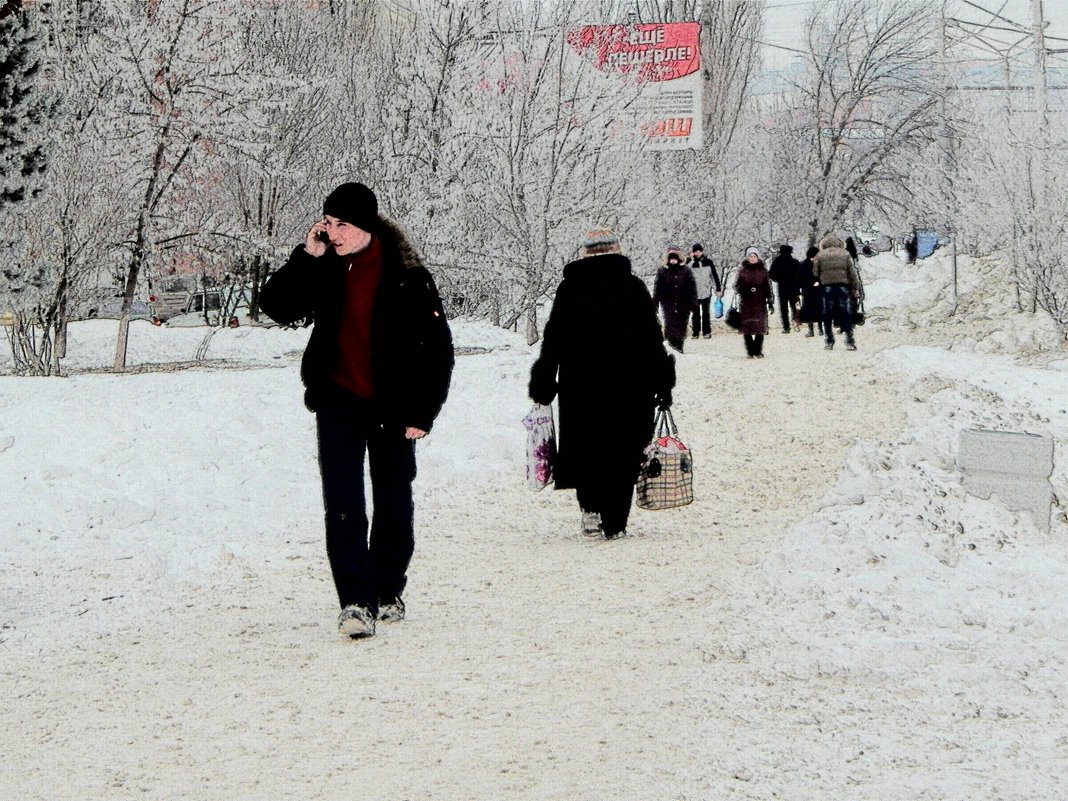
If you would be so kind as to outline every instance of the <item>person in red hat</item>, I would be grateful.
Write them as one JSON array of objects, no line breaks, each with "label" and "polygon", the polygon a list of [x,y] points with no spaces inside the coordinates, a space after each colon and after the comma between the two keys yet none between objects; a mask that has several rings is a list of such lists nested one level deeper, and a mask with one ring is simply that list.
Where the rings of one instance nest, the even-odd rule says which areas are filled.
[{"label": "person in red hat", "polygon": [[[400,620],[406,615],[402,596],[414,547],[412,482],[416,474],[415,441],[426,436],[447,397],[454,360],[451,334],[436,286],[412,242],[398,224],[380,215],[375,192],[361,183],[343,183],[325,199],[322,218],[310,226],[305,241],[266,283],[260,298],[262,311],[281,325],[307,320],[314,324],[300,367],[307,408],[316,414],[319,458],[324,503],[327,552],[341,608],[338,624],[341,635],[358,638],[374,635],[376,621]],[[369,459],[374,511],[369,528],[363,482],[365,458]]]}]

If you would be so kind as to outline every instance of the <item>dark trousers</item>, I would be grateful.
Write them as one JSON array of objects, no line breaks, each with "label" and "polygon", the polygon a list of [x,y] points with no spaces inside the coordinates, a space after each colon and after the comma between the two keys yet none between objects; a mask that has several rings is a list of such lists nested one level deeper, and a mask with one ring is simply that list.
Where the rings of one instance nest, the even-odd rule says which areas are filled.
[{"label": "dark trousers", "polygon": [[609,538],[624,531],[628,522],[634,486],[641,467],[639,463],[632,471],[613,471],[597,476],[592,476],[576,486],[576,496],[582,511],[600,513],[602,529]]},{"label": "dark trousers", "polygon": [[698,307],[692,314],[692,334],[695,337],[702,333],[706,335],[711,335],[711,317],[710,313],[711,303],[711,297],[698,300]]},{"label": "dark trousers", "polygon": [[822,287],[823,310],[823,326],[826,343],[833,344],[835,340],[833,327],[836,323],[842,330],[849,344],[854,343],[853,325],[850,310],[850,290],[847,286],[834,285]]},{"label": "dark trousers", "polygon": [[782,322],[783,332],[790,332],[793,321],[793,318],[796,313],[796,307],[797,301],[796,297],[784,295],[781,291],[778,296],[778,301]]},{"label": "dark trousers", "polygon": [[743,336],[746,348],[747,354],[753,356],[758,356],[762,354],[764,335],[760,334],[755,335],[745,334]]},{"label": "dark trousers", "polygon": [[[379,604],[400,596],[406,584],[406,572],[414,550],[414,512],[412,484],[416,472],[414,442],[405,438],[403,429],[398,426],[387,429],[378,424],[371,402],[339,389],[326,397],[317,412],[318,445],[326,525],[326,547],[340,606],[359,605],[376,611]],[[369,458],[373,511],[369,538],[364,485],[365,453]]]}]

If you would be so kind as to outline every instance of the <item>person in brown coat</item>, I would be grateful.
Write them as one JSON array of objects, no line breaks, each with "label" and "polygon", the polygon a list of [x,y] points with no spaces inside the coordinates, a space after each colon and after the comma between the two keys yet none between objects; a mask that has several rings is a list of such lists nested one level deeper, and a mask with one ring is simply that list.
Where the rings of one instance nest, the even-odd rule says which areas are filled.
[{"label": "person in brown coat", "polygon": [[835,342],[833,324],[839,325],[845,336],[847,350],[856,351],[856,347],[850,309],[850,297],[860,297],[860,279],[853,260],[840,238],[829,234],[820,243],[820,252],[812,259],[814,280],[820,284],[823,303],[823,323],[826,349],[833,349]]},{"label": "person in brown coat", "polygon": [[746,258],[741,264],[734,287],[740,303],[741,325],[739,332],[743,335],[747,353],[749,358],[763,358],[763,345],[764,337],[768,332],[768,315],[774,308],[774,297],[767,269],[756,248],[751,247],[746,252]]}]

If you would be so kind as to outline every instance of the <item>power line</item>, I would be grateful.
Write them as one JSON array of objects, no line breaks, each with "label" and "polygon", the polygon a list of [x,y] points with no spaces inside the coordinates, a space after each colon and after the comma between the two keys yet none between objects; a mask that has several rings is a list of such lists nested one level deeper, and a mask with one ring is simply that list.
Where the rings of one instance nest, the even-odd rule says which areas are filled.
[{"label": "power line", "polygon": [[[1018,23],[1003,16],[997,12],[993,12],[979,5],[971,0],[962,0],[964,3],[1005,22],[1016,27],[1019,32],[1030,33],[1028,28]],[[1004,3],[1001,8],[1004,9]]]},{"label": "power line", "polygon": [[[978,35],[990,25],[991,25],[994,19],[993,16],[990,21],[982,28],[978,31],[976,31],[974,35]],[[1002,4],[997,13],[1000,14],[1004,9],[1008,2],[1008,0],[1003,0]]]}]

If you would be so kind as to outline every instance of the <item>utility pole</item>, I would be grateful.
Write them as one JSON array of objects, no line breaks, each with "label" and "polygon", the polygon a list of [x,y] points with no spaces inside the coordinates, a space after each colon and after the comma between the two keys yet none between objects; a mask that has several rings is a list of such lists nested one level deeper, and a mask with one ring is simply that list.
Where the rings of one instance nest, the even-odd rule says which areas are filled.
[{"label": "utility pole", "polygon": [[[1040,220],[1044,217],[1047,207],[1046,156],[1048,152],[1047,77],[1046,52],[1044,34],[1045,23],[1043,11],[1042,0],[1031,0],[1032,18],[1032,42],[1035,58],[1034,93],[1035,127],[1032,154],[1032,167],[1029,171],[1033,179],[1032,210],[1030,222],[1032,251],[1030,257],[1036,265],[1041,265],[1043,260],[1042,245],[1045,238],[1040,228]],[[1035,279],[1032,286],[1031,311],[1034,312],[1038,304],[1038,283]]]},{"label": "utility pole", "polygon": [[948,98],[951,90],[948,72],[947,11],[947,0],[942,0],[942,19],[940,43],[941,114],[942,120],[942,171],[943,201],[947,232],[950,236],[952,277],[952,314],[957,311],[958,300],[956,199],[954,181],[956,169],[956,157],[954,132],[950,123]]},{"label": "utility pole", "polygon": [[1032,14],[1033,44],[1035,55],[1035,106],[1038,114],[1040,139],[1044,139],[1047,127],[1047,74],[1046,51],[1044,35],[1045,22],[1043,12],[1042,0],[1031,0]]}]

